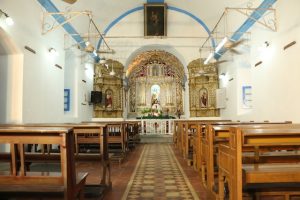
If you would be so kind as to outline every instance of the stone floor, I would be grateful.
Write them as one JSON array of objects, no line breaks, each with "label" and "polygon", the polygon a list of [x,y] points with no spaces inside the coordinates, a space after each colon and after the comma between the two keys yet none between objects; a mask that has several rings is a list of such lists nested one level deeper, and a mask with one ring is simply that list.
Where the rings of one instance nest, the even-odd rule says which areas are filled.
[{"label": "stone floor", "polygon": [[140,142],[144,144],[145,143],[172,143],[173,141],[173,135],[165,134],[166,135],[156,134],[152,134],[148,135],[141,135],[140,138]]},{"label": "stone floor", "polygon": [[[191,167],[187,165],[187,163],[172,145],[173,144],[159,143],[153,144],[139,144],[134,149],[127,153],[126,159],[121,164],[117,163],[111,163],[111,171],[112,189],[107,192],[104,197],[104,200],[121,200],[124,195],[124,199],[152,199],[156,200],[163,199],[195,199],[208,200],[207,195],[204,188],[201,183],[200,175]],[[86,184],[96,184],[100,182],[101,166],[98,162],[78,162],[76,167],[78,171],[90,172]],[[143,167],[137,171],[138,176],[136,180],[132,179],[133,185],[138,186],[134,189],[140,188],[142,190],[131,190],[129,186],[126,194],[126,189],[133,175],[140,158]],[[33,199],[23,196],[20,198],[13,198],[22,200]],[[97,200],[101,198],[85,198],[88,200]],[[134,198],[137,193],[141,196]],[[47,198],[38,198],[41,199],[49,199]],[[158,153],[155,154],[156,149]],[[190,184],[186,185],[188,181]]]},{"label": "stone floor", "polygon": [[[186,161],[181,158],[176,149],[174,149],[172,144],[162,144],[140,144],[133,151],[129,153],[125,161],[121,165],[117,164],[112,164],[112,190],[106,194],[104,200],[119,200],[123,197],[126,199],[197,199],[207,200],[205,190],[201,184],[199,175],[193,168],[188,166]],[[138,175],[136,181],[146,180],[147,172],[154,175],[148,177],[148,183],[143,185],[134,184],[134,178],[131,179],[139,160],[141,153],[143,156],[140,162],[141,163],[144,158],[144,164],[141,164],[141,169],[137,169],[136,171]],[[143,194],[147,196],[142,196],[142,192],[131,190],[130,186],[127,190],[127,186],[131,182],[131,184],[137,186],[135,189],[139,188],[147,192]],[[170,155],[175,155],[175,157],[169,159],[169,163],[167,162],[168,158],[166,158],[165,151],[168,151]],[[158,161],[154,161],[155,150],[160,153],[157,154]],[[162,164],[166,166],[165,170],[159,170]],[[173,179],[179,182],[181,186],[175,185]],[[181,168],[185,175],[185,179],[183,176],[179,168]],[[190,186],[186,186],[186,178],[190,184]],[[150,150],[147,146],[155,145]],[[152,153],[145,154],[145,151],[152,151]],[[146,157],[150,156],[149,161]],[[152,188],[156,188],[154,190],[152,193]],[[135,194],[130,197],[129,194]],[[154,196],[159,194],[160,197]],[[177,195],[185,195],[183,197]],[[182,190],[178,189],[180,186]],[[150,165],[151,167],[146,167]]]}]

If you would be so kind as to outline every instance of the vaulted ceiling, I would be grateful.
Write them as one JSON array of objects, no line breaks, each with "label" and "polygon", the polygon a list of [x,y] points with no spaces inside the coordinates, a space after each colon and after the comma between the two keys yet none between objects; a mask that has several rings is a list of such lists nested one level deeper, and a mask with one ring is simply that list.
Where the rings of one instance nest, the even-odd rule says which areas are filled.
[{"label": "vaulted ceiling", "polygon": [[[246,8],[248,7],[255,8],[261,4],[264,0],[192,0],[188,1],[168,0],[156,0],[167,4],[168,5],[167,20],[168,35],[165,39],[157,38],[143,38],[144,34],[143,30],[144,20],[143,7],[145,3],[155,2],[155,0],[141,1],[139,0],[124,0],[120,1],[114,0],[78,0],[74,3],[70,4],[60,0],[52,0],[52,2],[57,9],[62,12],[77,11],[90,11],[92,14],[92,18],[100,32],[105,35],[105,40],[111,48],[115,50],[117,54],[111,55],[101,55],[99,56],[113,57],[121,62],[125,65],[129,64],[128,57],[134,59],[134,53],[138,51],[159,49],[171,52],[178,57],[182,56],[181,62],[185,65],[191,60],[199,57],[199,49],[208,39],[209,34],[213,29],[227,7],[236,8]],[[81,16],[69,22],[79,34],[86,34],[89,32],[90,22],[88,16]],[[221,29],[228,29],[233,32],[239,28],[246,18],[241,17],[225,22],[231,25],[227,27],[221,27]],[[101,48],[100,38],[95,38],[93,42],[97,49]],[[210,49],[201,55],[204,59],[209,53]],[[211,49],[213,44],[209,41],[206,45]],[[220,38],[224,36],[221,30],[219,34]],[[216,45],[221,40],[216,38]]]}]

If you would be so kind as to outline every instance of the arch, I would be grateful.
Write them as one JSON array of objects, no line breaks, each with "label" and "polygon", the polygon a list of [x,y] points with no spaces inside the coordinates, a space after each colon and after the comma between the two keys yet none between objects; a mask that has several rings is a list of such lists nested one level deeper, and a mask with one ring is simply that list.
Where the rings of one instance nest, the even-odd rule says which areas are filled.
[{"label": "arch", "polygon": [[[166,51],[158,50],[151,50],[149,51],[145,51],[141,52],[135,56],[135,57],[128,66],[128,68],[126,72],[126,77],[130,78],[130,77],[133,72],[138,70],[137,68],[141,66],[147,65],[148,62],[154,60],[158,62],[159,63],[164,63],[164,65],[168,65],[173,67],[176,72],[177,76],[183,78],[185,75],[184,70],[184,66],[176,56]],[[184,79],[181,80],[184,81]]]},{"label": "arch", "polygon": [[[211,39],[211,43],[214,48],[216,47],[215,41],[211,34],[211,32],[207,26],[200,18],[189,12],[185,10],[172,6],[167,6],[167,9],[178,12],[182,13],[190,17],[200,24],[206,31],[210,37]],[[104,31],[104,35],[115,25],[128,15],[130,14],[144,9],[144,6],[140,6],[129,10],[122,14],[114,20],[106,27]],[[100,38],[97,45],[97,49],[99,49],[101,45],[102,41],[102,38]]]}]

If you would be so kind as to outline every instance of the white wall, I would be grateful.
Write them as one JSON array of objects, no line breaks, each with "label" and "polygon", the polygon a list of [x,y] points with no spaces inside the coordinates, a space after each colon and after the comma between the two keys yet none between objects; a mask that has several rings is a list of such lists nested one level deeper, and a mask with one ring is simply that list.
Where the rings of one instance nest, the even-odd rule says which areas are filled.
[{"label": "white wall", "polygon": [[[89,55],[82,54],[78,49],[70,49],[66,51],[66,56],[65,79],[65,88],[70,89],[71,93],[71,97],[70,102],[71,103],[69,112],[65,112],[65,117],[66,115],[65,121],[69,122],[73,122],[90,121],[93,115],[93,105],[89,105],[90,99],[90,94],[93,89],[93,80],[94,68],[93,61]],[[83,80],[87,82],[83,82]]]},{"label": "white wall", "polygon": [[7,65],[7,57],[5,56],[0,56],[0,123],[4,123],[6,122],[7,114],[7,106],[6,108],[7,100],[7,81],[8,77],[7,76],[8,72]]},{"label": "white wall", "polygon": [[[21,87],[22,98],[10,98],[15,96],[11,95],[5,96],[9,99],[4,103],[0,103],[0,108],[7,107],[11,104],[11,107],[21,108],[21,118],[24,123],[33,122],[58,122],[87,120],[91,118],[91,109],[78,107],[78,105],[72,106],[79,111],[71,116],[65,114],[63,105],[64,99],[63,97],[65,85],[65,68],[69,68],[66,65],[70,63],[70,67],[79,68],[71,62],[65,62],[64,35],[65,33],[62,27],[43,35],[42,36],[41,22],[41,17],[43,10],[40,4],[36,1],[15,1],[3,0],[1,3],[1,9],[8,13],[13,19],[15,23],[14,26],[9,27],[0,22],[1,26],[14,42],[21,51],[21,54],[18,59],[7,56],[1,59],[1,62],[8,62],[8,66],[14,66],[14,68],[7,68],[9,72],[13,76],[6,78],[7,90],[14,94],[16,93],[16,86],[11,84],[9,80],[13,80],[17,79],[22,82]],[[85,71],[81,71],[77,73],[69,73],[74,77],[70,79],[81,79]],[[54,57],[50,57],[48,52],[49,48],[55,48],[59,54]],[[91,87],[91,81],[89,78],[89,87],[80,85],[76,86],[78,90],[85,91]],[[28,46],[36,51],[36,55],[24,49],[24,46]],[[6,116],[5,120],[1,113],[1,121],[7,121],[12,116]],[[61,65],[63,69],[55,68],[55,64]],[[82,98],[82,94],[74,97],[74,99]],[[1,86],[1,93],[4,92],[3,86]],[[1,67],[1,72],[6,70]],[[21,101],[19,104],[14,101]],[[82,99],[77,101],[81,103]],[[21,78],[19,76],[22,71]]]},{"label": "white wall", "polygon": [[[278,32],[273,32],[269,31],[257,24],[251,29],[251,39],[250,68],[250,75],[241,71],[242,65],[237,63],[237,71],[239,71],[236,75],[238,80],[245,80],[246,84],[252,84],[252,88],[253,109],[246,112],[240,112],[241,86],[242,82],[236,83],[236,88],[232,90],[228,85],[227,89],[227,93],[229,100],[227,108],[222,111],[222,117],[231,117],[232,119],[251,120],[261,121],[263,120],[278,121],[291,120],[294,122],[300,122],[300,95],[299,90],[300,80],[299,76],[300,72],[299,62],[300,42],[300,14],[297,8],[300,8],[300,1],[296,0],[287,1],[278,1],[275,5],[277,12],[277,18]],[[284,45],[296,40],[297,44],[285,51],[283,49]],[[263,51],[259,50],[266,40],[271,45]],[[264,62],[260,65],[254,68],[255,63],[260,61]],[[226,64],[228,69],[231,64]],[[232,99],[238,99],[238,102]]]}]

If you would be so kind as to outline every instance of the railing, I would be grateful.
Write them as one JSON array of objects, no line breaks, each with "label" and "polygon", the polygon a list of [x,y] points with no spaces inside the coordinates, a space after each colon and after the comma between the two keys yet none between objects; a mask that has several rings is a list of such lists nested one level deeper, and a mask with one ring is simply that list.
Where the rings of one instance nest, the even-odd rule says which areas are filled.
[{"label": "railing", "polygon": [[174,121],[173,119],[143,119],[144,120],[141,120],[142,127],[141,125],[142,131],[141,135],[142,134],[150,135],[151,134],[163,134],[161,135],[168,134],[173,135],[173,131]]}]

